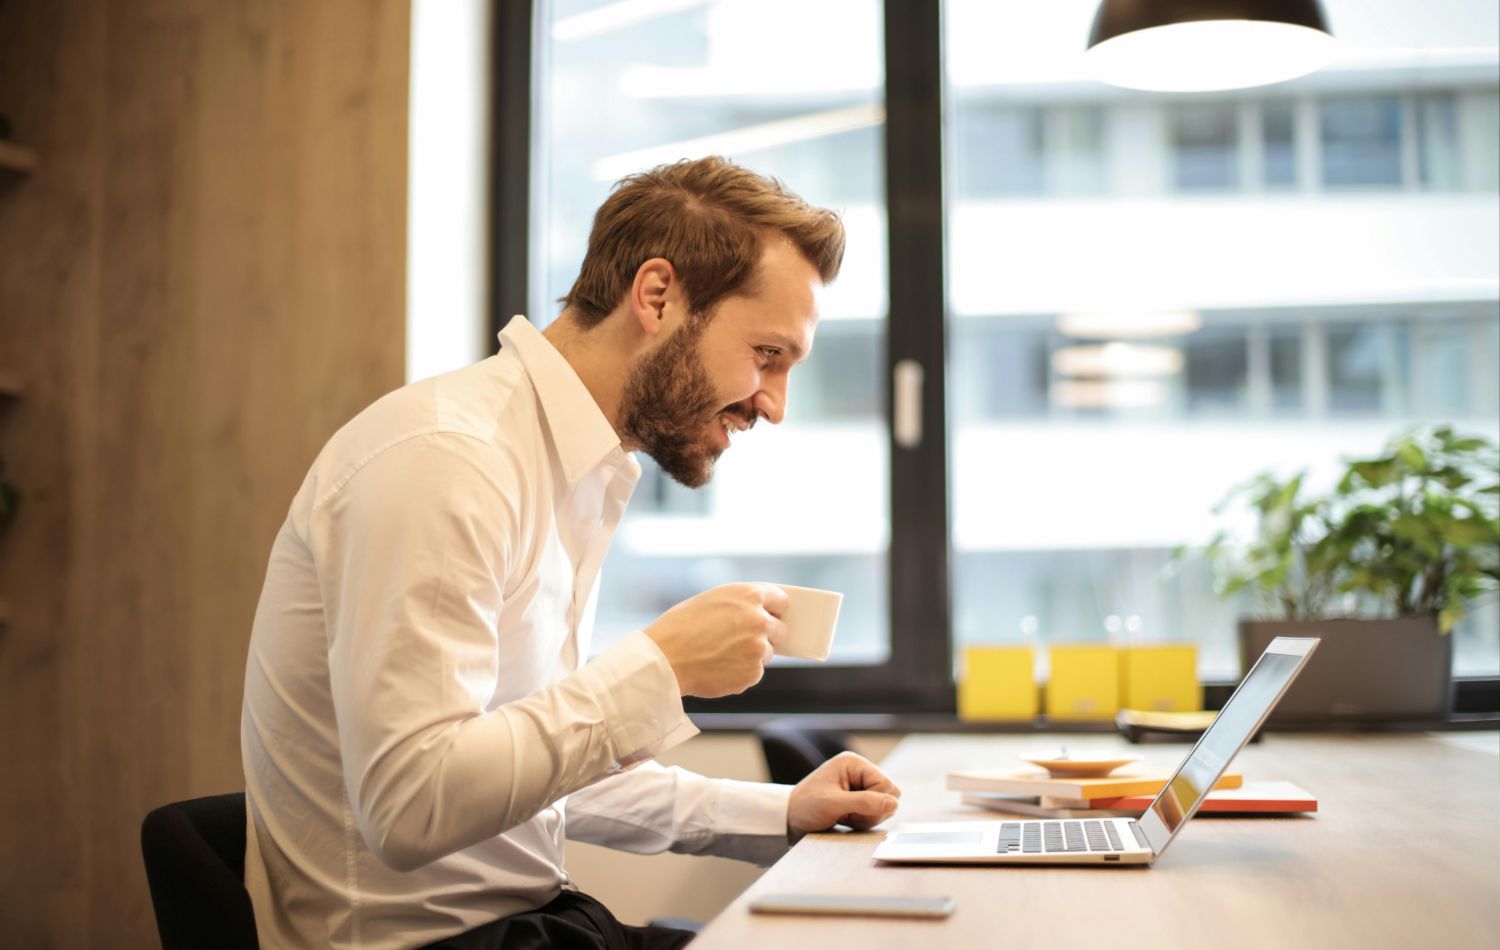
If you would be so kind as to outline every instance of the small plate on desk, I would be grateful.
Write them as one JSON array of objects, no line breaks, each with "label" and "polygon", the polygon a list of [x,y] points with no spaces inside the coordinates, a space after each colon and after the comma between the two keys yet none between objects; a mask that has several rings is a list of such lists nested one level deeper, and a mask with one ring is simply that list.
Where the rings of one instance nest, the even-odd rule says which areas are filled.
[{"label": "small plate on desk", "polygon": [[1021,755],[1022,760],[1045,769],[1052,778],[1070,778],[1103,777],[1123,766],[1138,761],[1140,756],[1114,751],[1079,751],[1055,750]]}]

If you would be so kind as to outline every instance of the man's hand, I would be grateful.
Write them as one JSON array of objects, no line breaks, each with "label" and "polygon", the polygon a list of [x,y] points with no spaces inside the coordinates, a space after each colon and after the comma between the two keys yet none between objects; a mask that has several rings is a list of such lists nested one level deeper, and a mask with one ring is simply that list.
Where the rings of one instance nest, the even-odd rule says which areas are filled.
[{"label": "man's hand", "polygon": [[671,608],[644,631],[659,646],[671,665],[682,694],[710,698],[742,692],[760,681],[776,647],[786,635],[786,626],[778,619],[788,608],[786,592],[771,584],[737,583],[711,589]]},{"label": "man's hand", "polygon": [[793,788],[788,807],[788,838],[794,842],[807,833],[828,830],[836,824],[843,824],[857,830],[868,830],[891,816],[897,808],[900,791],[873,763],[852,752],[843,752],[824,763]]}]

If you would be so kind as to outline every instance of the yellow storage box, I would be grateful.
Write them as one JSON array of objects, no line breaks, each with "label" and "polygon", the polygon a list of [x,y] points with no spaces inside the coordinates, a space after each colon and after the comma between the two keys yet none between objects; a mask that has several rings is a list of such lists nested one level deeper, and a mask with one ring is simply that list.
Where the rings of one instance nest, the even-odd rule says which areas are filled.
[{"label": "yellow storage box", "polygon": [[1120,651],[1111,644],[1057,644],[1049,648],[1050,674],[1047,683],[1045,709],[1049,720],[1111,720],[1119,710],[1121,677]]},{"label": "yellow storage box", "polygon": [[958,687],[958,717],[964,721],[1025,721],[1035,719],[1039,711],[1038,691],[1034,676],[1035,653],[1032,647],[1019,645],[970,645],[962,649]]},{"label": "yellow storage box", "polygon": [[1121,694],[1123,708],[1161,712],[1200,711],[1203,707],[1202,687],[1198,678],[1196,646],[1190,644],[1172,643],[1166,644],[1132,645],[1124,649],[1121,667]]}]

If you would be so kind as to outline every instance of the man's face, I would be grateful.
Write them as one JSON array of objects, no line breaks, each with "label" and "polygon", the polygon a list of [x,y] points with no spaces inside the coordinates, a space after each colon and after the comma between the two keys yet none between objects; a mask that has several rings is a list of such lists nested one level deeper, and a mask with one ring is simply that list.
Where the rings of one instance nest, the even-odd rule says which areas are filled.
[{"label": "man's face", "polygon": [[785,415],[789,371],[810,353],[818,316],[814,291],[822,285],[815,267],[786,239],[768,240],[755,277],[745,291],[723,299],[712,317],[687,317],[669,337],[637,359],[629,374],[622,407],[622,434],[653,458],[670,477],[688,487],[700,487],[710,481],[717,458],[729,447],[731,433],[750,428],[762,416],[777,425]]}]

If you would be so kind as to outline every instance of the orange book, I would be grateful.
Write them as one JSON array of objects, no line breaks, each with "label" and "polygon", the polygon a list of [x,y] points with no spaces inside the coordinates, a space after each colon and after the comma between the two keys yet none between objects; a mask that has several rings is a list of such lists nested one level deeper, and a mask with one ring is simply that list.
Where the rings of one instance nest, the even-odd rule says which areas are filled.
[{"label": "orange book", "polygon": [[[967,792],[962,795],[962,803],[1009,814],[1048,819],[1113,817],[1137,817],[1149,807],[1152,796],[1144,795],[1098,800],[1091,802],[986,792]],[[1311,794],[1289,782],[1247,783],[1238,789],[1220,789],[1209,792],[1198,813],[1281,815],[1317,812],[1318,802]]]},{"label": "orange book", "polygon": [[[1217,788],[1208,794],[1199,808],[1199,812],[1262,813],[1309,813],[1318,811],[1318,802],[1314,796],[1290,782],[1254,782],[1232,789]],[[1129,811],[1145,811],[1154,796],[1148,795],[1135,795],[1111,799],[1098,799],[1090,802],[1091,807]]]},{"label": "orange book", "polygon": [[[1155,796],[1171,777],[1172,772],[1163,770],[1130,772],[1099,778],[1050,778],[1045,771],[1028,770],[1019,772],[981,771],[954,771],[947,775],[947,787],[950,791],[1032,795],[1055,799],[1092,802],[1098,799],[1142,795]],[[1243,774],[1236,772],[1226,772],[1215,786],[1216,790],[1238,788],[1243,784]]]}]

